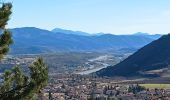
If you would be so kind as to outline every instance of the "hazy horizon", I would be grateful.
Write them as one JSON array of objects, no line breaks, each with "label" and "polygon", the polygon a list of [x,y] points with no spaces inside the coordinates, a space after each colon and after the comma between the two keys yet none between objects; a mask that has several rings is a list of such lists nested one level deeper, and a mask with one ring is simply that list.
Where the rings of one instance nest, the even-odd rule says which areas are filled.
[{"label": "hazy horizon", "polygon": [[91,33],[97,33],[104,32],[102,33],[123,34],[130,34],[138,32],[141,32],[153,34],[166,34],[170,32],[169,25],[170,27],[170,1],[166,0],[163,1],[147,0],[138,1],[134,0],[125,0],[127,1],[122,0],[116,1],[118,0],[88,0],[84,1],[72,0],[67,1],[65,0],[45,1],[35,0],[37,1],[30,0],[26,1],[12,0],[5,0],[13,3],[13,13],[11,19],[9,23],[9,28],[28,27],[35,27],[43,29],[51,30],[55,28],[59,28],[71,30],[76,31],[81,31]]},{"label": "hazy horizon", "polygon": [[[153,34],[145,32],[136,32],[125,34],[127,33],[116,34],[112,33],[100,32],[93,33],[91,32],[87,32],[80,30],[74,30],[62,28],[59,28],[57,27],[51,30],[41,28],[37,27],[33,27],[29,26],[27,27],[20,27],[8,28],[11,29],[15,29],[22,28],[20,29],[25,28],[35,28],[43,30],[52,31],[56,29],[59,29],[67,31],[80,32],[82,32],[93,35],[97,34],[95,35],[100,34],[106,34],[119,35],[136,35],[134,34],[138,35],[136,34],[141,35],[139,34],[143,35],[141,34],[145,35],[143,34],[154,35],[164,35],[162,34],[157,33]],[[168,34],[168,33],[167,32],[167,34]]]}]

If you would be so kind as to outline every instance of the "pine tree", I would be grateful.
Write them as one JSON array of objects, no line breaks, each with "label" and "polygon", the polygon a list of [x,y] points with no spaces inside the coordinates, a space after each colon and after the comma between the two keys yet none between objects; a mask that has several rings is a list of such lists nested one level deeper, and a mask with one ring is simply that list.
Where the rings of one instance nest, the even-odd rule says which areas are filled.
[{"label": "pine tree", "polygon": [[12,4],[10,3],[3,3],[0,9],[0,30],[2,34],[0,36],[0,59],[2,59],[4,55],[6,55],[9,50],[9,47],[12,43],[13,42],[11,36],[11,32],[7,29],[6,28],[7,22],[9,19],[12,12],[11,13]]},{"label": "pine tree", "polygon": [[3,84],[0,88],[0,100],[29,100],[34,99],[34,97],[40,93],[42,88],[47,85],[48,79],[48,69],[46,65],[43,61],[42,58],[38,58],[29,68],[30,68],[30,76],[28,76],[24,75],[24,74],[18,66],[13,68],[11,71],[6,71],[4,75],[4,82]]},{"label": "pine tree", "polygon": [[[30,70],[30,75],[28,75],[28,76],[24,74],[19,66],[17,66],[13,68],[10,70],[4,72],[3,77],[3,83],[0,84],[0,100],[32,100],[36,98],[36,95],[39,95],[41,92],[42,88],[43,88],[47,85],[48,81],[48,68],[46,64],[44,62],[42,58],[39,58],[31,64],[29,68]],[[10,18],[11,12],[12,14],[11,8],[12,10],[12,4],[10,3],[2,3],[0,9],[0,33],[1,31],[0,40],[0,60],[7,54],[9,50],[9,46],[13,43],[12,38],[11,32],[7,29],[6,28],[7,23]]]}]

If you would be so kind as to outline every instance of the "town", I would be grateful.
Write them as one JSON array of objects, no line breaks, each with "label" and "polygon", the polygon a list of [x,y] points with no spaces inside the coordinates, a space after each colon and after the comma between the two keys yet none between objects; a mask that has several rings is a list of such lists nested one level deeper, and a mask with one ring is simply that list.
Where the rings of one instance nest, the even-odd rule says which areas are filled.
[{"label": "town", "polygon": [[146,88],[143,86],[139,84],[135,84],[127,83],[126,84],[122,83],[122,84],[118,81],[107,78],[99,78],[94,76],[70,75],[58,75],[56,76],[51,78],[50,82],[49,80],[49,84],[43,91],[44,95],[44,99],[49,100],[47,99],[54,100],[160,100],[169,100],[170,98],[170,89],[162,88]]}]

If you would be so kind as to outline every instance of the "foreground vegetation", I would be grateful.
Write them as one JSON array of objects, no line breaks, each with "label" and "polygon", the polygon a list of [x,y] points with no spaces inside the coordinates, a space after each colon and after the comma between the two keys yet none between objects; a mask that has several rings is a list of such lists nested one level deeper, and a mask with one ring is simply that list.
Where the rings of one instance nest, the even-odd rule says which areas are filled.
[{"label": "foreground vegetation", "polygon": [[[7,71],[1,73],[3,73],[2,77],[0,77],[0,100],[33,100],[41,97],[41,90],[47,85],[48,79],[48,68],[46,64],[44,62],[42,58],[39,58],[33,62],[29,67],[29,75],[25,74],[18,65]],[[1,3],[0,6],[0,34],[0,61],[2,61],[3,57],[8,53],[10,45],[13,43],[12,36],[11,32],[6,28],[7,23],[10,18],[10,16],[12,13],[12,4],[10,3]]]}]

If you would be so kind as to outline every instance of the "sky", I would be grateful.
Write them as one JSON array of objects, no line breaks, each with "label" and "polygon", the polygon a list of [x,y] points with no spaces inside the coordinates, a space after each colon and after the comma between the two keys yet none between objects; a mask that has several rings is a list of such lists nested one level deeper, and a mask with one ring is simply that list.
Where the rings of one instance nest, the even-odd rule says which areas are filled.
[{"label": "sky", "polygon": [[78,31],[82,31],[92,33],[98,33],[100,32],[116,34],[130,34],[138,32],[143,32],[153,34],[165,34],[170,33],[170,0],[3,0],[7,2],[13,2],[13,13],[9,22],[8,26],[9,28],[24,27],[35,27],[44,29],[51,30],[55,28],[60,28]]}]

